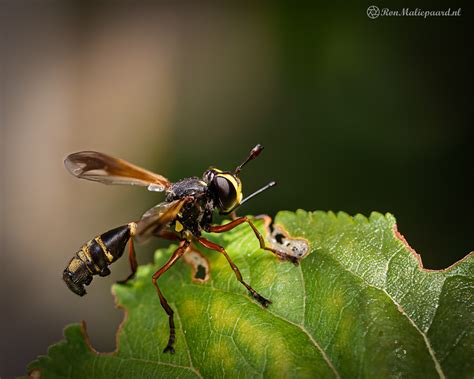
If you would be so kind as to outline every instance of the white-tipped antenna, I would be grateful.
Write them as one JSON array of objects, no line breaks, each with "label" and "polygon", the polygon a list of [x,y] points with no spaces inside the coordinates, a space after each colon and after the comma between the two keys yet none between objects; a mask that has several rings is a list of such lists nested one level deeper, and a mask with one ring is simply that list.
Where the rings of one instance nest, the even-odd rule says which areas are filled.
[{"label": "white-tipped antenna", "polygon": [[239,206],[246,202],[257,195],[272,187],[276,185],[276,183],[274,180],[263,187],[256,191],[251,194],[245,198],[240,202]]},{"label": "white-tipped antenna", "polygon": [[242,200],[239,204],[229,211],[225,212],[220,213],[222,214],[229,214],[234,211],[238,208],[243,204],[257,195],[272,187],[276,185],[276,183],[274,180],[263,187],[256,191],[251,194]]}]

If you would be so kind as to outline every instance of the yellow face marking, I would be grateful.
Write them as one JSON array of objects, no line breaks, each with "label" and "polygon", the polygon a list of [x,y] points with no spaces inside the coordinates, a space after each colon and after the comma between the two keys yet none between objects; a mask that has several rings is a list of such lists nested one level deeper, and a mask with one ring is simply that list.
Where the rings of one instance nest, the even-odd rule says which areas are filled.
[{"label": "yellow face marking", "polygon": [[181,221],[176,220],[175,225],[175,231],[179,233],[180,232],[184,229],[184,226],[179,222]]},{"label": "yellow face marking", "polygon": [[95,238],[95,240],[99,245],[104,253],[104,254],[109,262],[112,262],[114,259],[113,255],[110,253],[102,240],[100,236],[99,236]]}]

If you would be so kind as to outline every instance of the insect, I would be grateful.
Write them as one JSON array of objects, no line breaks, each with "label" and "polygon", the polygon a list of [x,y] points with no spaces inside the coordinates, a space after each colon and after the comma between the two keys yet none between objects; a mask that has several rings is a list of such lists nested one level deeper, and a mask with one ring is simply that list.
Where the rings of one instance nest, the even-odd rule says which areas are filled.
[{"label": "insect", "polygon": [[[194,177],[188,178],[172,183],[164,177],[117,158],[99,152],[85,151],[72,154],[65,159],[65,165],[68,171],[76,177],[106,184],[122,184],[144,186],[150,191],[165,192],[166,196],[165,200],[144,213],[140,220],[110,230],[92,239],[83,245],[70,261],[63,273],[63,278],[70,290],[80,296],[87,294],[84,286],[90,284],[94,275],[105,276],[110,274],[109,266],[123,255],[127,243],[129,243],[129,261],[131,269],[130,276],[118,283],[125,283],[134,277],[138,266],[134,246],[134,240],[144,241],[153,236],[178,241],[178,247],[166,263],[151,277],[161,304],[168,316],[169,322],[169,340],[163,352],[174,353],[175,329],[173,311],[156,282],[187,250],[193,242],[220,253],[226,258],[240,283],[244,285],[252,297],[264,307],[268,307],[271,301],[263,297],[244,280],[240,272],[223,247],[204,238],[201,232],[220,233],[228,231],[243,223],[247,223],[252,229],[260,244],[261,248],[270,251],[281,259],[293,258],[266,245],[263,237],[249,217],[236,217],[234,211],[251,198],[275,185],[274,180],[243,199],[242,184],[239,175],[243,167],[261,153],[263,147],[259,144],[253,148],[245,161],[238,166],[233,172],[220,170],[212,167],[205,171],[202,178]],[[233,220],[223,225],[212,225],[214,211],[233,216]]]}]

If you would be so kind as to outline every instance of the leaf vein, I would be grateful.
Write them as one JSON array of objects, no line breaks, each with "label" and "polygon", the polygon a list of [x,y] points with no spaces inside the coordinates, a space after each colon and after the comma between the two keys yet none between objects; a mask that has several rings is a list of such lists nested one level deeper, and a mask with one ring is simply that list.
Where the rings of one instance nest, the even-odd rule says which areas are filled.
[{"label": "leaf vein", "polygon": [[[270,314],[279,319],[283,321],[293,325],[297,327],[305,333],[313,344],[320,352],[323,358],[327,364],[335,374],[337,378],[341,378],[339,374],[324,350],[322,348],[316,341],[313,337],[306,329],[304,325],[301,325],[284,318],[268,309],[266,311]],[[214,287],[202,287],[209,290],[222,292],[229,293],[221,289]],[[234,294],[237,295],[246,299],[247,300],[251,300],[244,295],[239,293]],[[195,284],[186,284],[186,286],[195,286]]]},{"label": "leaf vein", "polygon": [[192,359],[190,349],[187,340],[186,334],[184,333],[183,326],[179,313],[178,309],[175,304],[174,308],[176,309],[176,315],[179,322],[181,331],[183,336],[184,344],[185,345],[189,360],[191,370],[192,369],[197,374],[199,378],[203,378],[203,377],[199,371],[194,365]]},{"label": "leaf vein", "polygon": [[353,272],[346,268],[344,264],[331,255],[329,255],[329,258],[332,259],[340,265],[342,269],[363,281],[368,286],[380,291],[384,292],[387,296],[394,304],[397,308],[400,313],[407,318],[407,319],[422,337],[424,341],[430,355],[434,363],[436,371],[437,371],[440,378],[444,379],[445,375],[438,360],[437,359],[430,343],[427,337],[416,324],[412,318],[406,313],[401,305],[387,292],[385,288],[380,288],[370,283],[363,277],[354,272]]}]

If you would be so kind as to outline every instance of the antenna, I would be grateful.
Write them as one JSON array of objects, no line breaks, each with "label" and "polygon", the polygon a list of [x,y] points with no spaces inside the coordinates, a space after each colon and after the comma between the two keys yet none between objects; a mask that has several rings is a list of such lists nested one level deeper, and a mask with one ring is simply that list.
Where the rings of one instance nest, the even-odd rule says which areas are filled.
[{"label": "antenna", "polygon": [[272,187],[276,185],[276,183],[274,180],[263,187],[256,191],[251,194],[245,198],[240,202],[239,206],[246,202],[257,195]]},{"label": "antenna", "polygon": [[263,146],[259,144],[257,144],[251,151],[249,155],[246,160],[235,169],[234,174],[237,175],[238,175],[243,167],[250,161],[254,159],[260,154],[263,149]]},{"label": "antenna", "polygon": [[235,207],[229,211],[221,213],[219,214],[229,214],[234,211],[238,208],[243,204],[257,195],[272,187],[276,185],[276,181],[272,181],[266,185],[258,190],[254,192],[245,198]]}]

